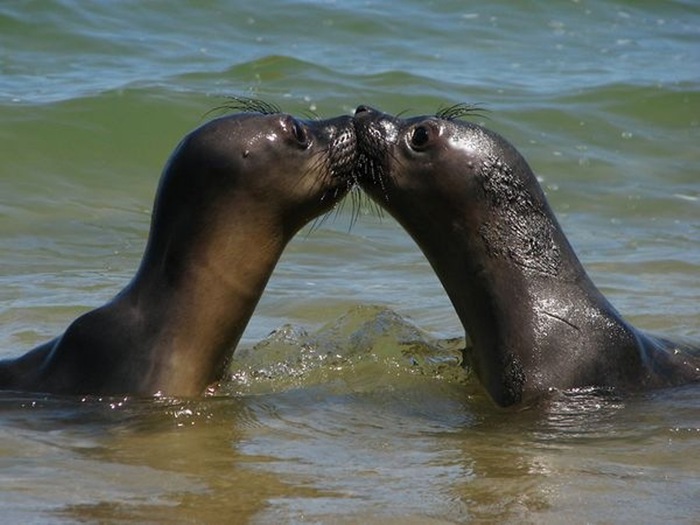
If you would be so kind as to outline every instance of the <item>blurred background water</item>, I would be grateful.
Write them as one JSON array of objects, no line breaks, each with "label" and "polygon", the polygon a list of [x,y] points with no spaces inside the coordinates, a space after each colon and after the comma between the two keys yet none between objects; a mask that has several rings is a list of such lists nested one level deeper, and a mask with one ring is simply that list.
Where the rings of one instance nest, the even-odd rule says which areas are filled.
[{"label": "blurred background water", "polygon": [[[149,216],[160,170],[177,142],[228,95],[258,96],[299,117],[347,115],[360,103],[410,115],[428,114],[455,102],[477,103],[489,111],[479,121],[504,135],[523,153],[539,177],[567,235],[599,287],[631,322],[653,331],[700,341],[700,5],[695,1],[606,1],[602,0],[461,2],[274,1],[109,2],[19,0],[0,4],[0,357],[13,357],[62,332],[75,316],[108,300],[127,283],[137,268],[148,232]],[[543,406],[504,411],[496,409],[457,362],[463,332],[443,290],[416,246],[394,222],[365,206],[353,227],[349,201],[314,230],[304,230],[287,248],[243,338],[222,396],[197,400],[75,399],[5,394],[0,400],[0,503],[7,523],[527,523],[696,523],[700,512],[700,389],[689,387],[627,398],[600,392],[559,393]]]}]

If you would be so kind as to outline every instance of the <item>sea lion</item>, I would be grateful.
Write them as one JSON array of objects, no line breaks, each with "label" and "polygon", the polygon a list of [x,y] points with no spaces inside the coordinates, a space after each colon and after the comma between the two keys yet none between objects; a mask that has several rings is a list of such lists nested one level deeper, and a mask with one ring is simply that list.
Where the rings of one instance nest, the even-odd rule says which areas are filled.
[{"label": "sea lion", "polygon": [[178,145],[164,168],[156,195],[149,236],[143,259],[133,280],[108,303],[75,319],[62,335],[17,358],[0,362],[0,389],[64,394],[197,396],[220,379],[236,345],[286,244],[308,221],[329,210],[352,186],[351,176],[355,147],[352,118],[348,116],[321,121],[301,121],[270,106],[253,101],[244,101],[236,107],[244,111],[212,120],[187,135]]},{"label": "sea lion", "polygon": [[625,391],[682,384],[700,380],[700,358],[695,347],[645,334],[625,321],[592,282],[565,236],[528,164],[516,149],[498,134],[460,119],[467,111],[460,105],[431,116],[400,119],[361,105],[355,112],[360,184],[370,197],[389,212],[415,240],[437,274],[474,346],[464,357],[494,401],[501,406],[513,405],[552,389],[570,389],[580,387],[611,387]]}]

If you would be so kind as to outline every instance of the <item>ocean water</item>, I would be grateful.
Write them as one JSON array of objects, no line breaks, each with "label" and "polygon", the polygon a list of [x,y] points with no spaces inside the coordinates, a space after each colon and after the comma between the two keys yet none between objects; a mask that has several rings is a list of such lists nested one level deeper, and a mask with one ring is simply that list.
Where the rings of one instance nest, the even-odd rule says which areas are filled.
[{"label": "ocean water", "polygon": [[[506,136],[523,153],[539,177],[562,226],[593,279],[625,317],[643,329],[699,341],[700,335],[700,5],[696,1],[429,2],[305,1],[95,2],[62,0],[2,2],[0,16],[0,357],[14,357],[61,333],[75,316],[112,298],[133,276],[144,248],[158,175],[175,144],[230,95],[257,96],[301,117],[349,115],[359,103],[406,115],[429,114],[457,102],[477,103],[486,110],[478,121]],[[0,505],[7,523],[683,523],[697,523],[700,515],[700,389],[693,386],[628,397],[589,391],[555,394],[542,406],[505,410],[495,408],[457,361],[464,333],[441,286],[416,246],[394,221],[365,203],[355,224],[348,201],[316,227],[303,230],[287,248],[244,335],[220,396],[198,399],[80,399],[8,394],[0,395]]]}]

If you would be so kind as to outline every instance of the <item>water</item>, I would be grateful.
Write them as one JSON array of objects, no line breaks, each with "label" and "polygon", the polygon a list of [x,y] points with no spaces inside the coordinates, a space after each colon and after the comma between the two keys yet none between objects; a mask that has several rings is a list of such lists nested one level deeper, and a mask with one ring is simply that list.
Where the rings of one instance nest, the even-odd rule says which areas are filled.
[{"label": "water", "polygon": [[[578,1],[564,2],[402,2],[400,9],[381,2],[64,2],[4,2],[0,11],[0,355],[12,357],[61,332],[76,315],[111,298],[134,274],[143,249],[159,171],[178,140],[229,94],[259,96],[296,115],[334,116],[363,103],[391,112],[428,113],[457,102],[478,103],[488,110],[482,122],[510,139],[534,167],[569,238],[597,284],[630,321],[646,329],[700,341],[700,52],[700,6],[695,2]],[[4,394],[0,399],[0,500],[5,521],[29,523],[651,523],[696,523],[700,514],[700,390],[693,386],[624,398],[608,392],[559,393],[538,407],[496,410],[471,376],[456,366],[462,330],[441,287],[415,245],[393,221],[365,207],[353,228],[348,203],[313,231],[304,230],[288,247],[244,336],[223,393],[217,397],[190,400],[71,399]]]}]

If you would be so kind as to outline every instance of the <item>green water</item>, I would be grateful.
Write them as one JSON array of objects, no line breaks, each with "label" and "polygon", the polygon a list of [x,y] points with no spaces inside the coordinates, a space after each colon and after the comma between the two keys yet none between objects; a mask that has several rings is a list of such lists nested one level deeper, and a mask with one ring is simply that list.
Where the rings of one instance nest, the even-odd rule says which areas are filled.
[{"label": "green water", "polygon": [[[633,2],[403,2],[400,8],[381,2],[66,2],[4,2],[0,13],[0,356],[13,357],[56,335],[79,314],[108,300],[128,282],[138,266],[148,231],[150,212],[160,170],[177,142],[229,94],[259,96],[300,117],[349,115],[359,103],[410,115],[428,113],[457,102],[478,103],[487,110],[481,122],[509,138],[535,170],[568,237],[597,284],[629,321],[649,330],[700,341],[700,7],[695,1]],[[414,243],[389,217],[380,218],[367,203],[353,226],[350,202],[312,231],[304,230],[287,248],[244,336],[222,396],[193,400],[78,400],[4,394],[0,399],[0,504],[7,523],[696,523],[700,513],[700,390],[689,387],[628,398],[597,392],[559,393],[542,406],[506,411],[495,409],[472,378],[457,366],[462,329],[440,285]]]}]

